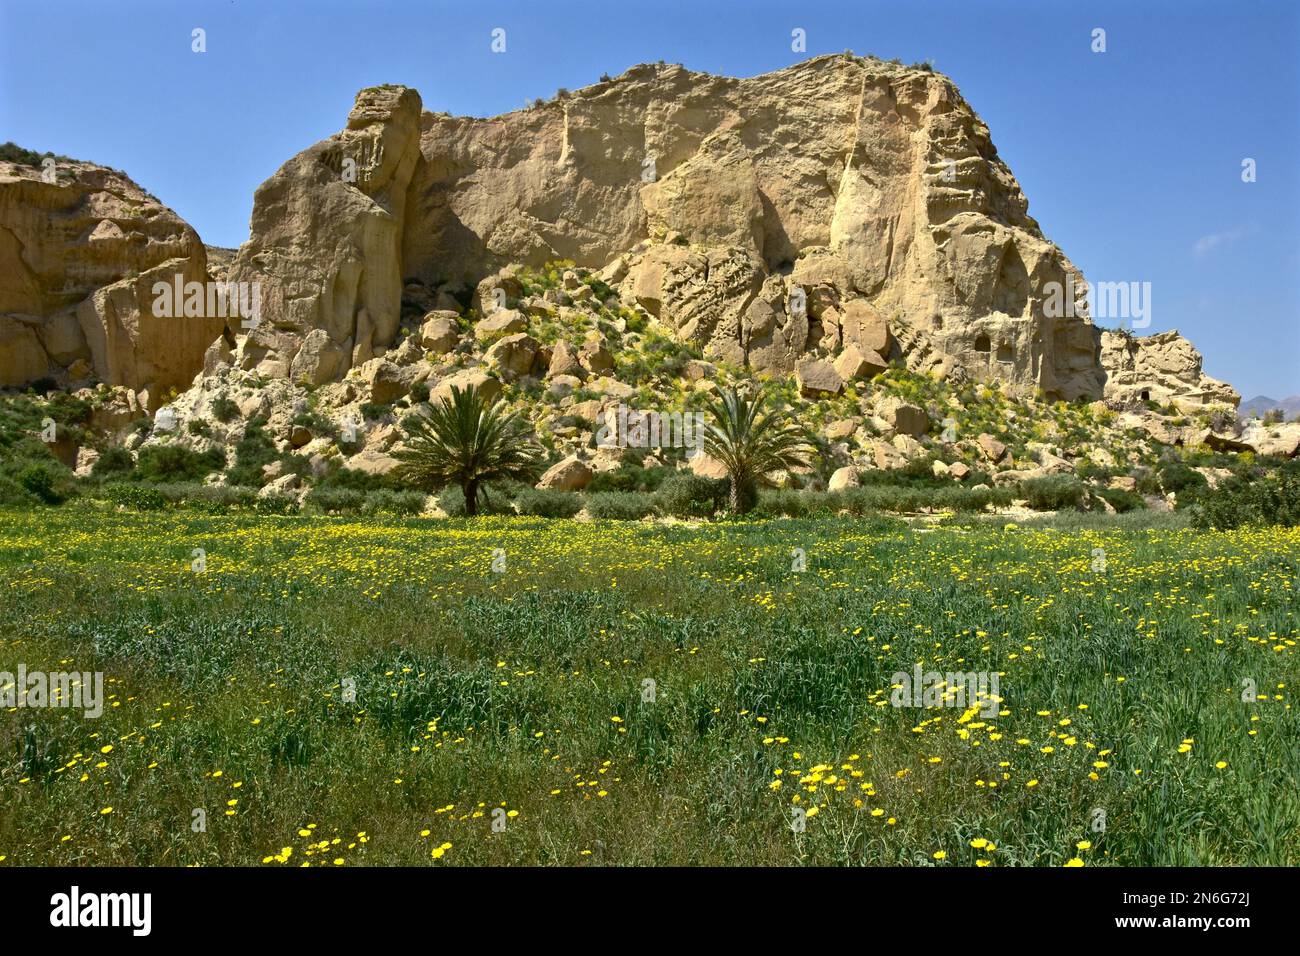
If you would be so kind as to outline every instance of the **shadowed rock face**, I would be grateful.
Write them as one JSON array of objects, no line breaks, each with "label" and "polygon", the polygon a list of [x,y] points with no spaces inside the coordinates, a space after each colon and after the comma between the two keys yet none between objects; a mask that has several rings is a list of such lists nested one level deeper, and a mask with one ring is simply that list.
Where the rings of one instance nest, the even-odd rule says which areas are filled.
[{"label": "shadowed rock face", "polygon": [[205,349],[222,328],[223,322],[200,317],[156,316],[153,311],[155,281],[206,281],[205,249],[192,228],[120,172],[88,163],[58,160],[47,178],[40,167],[0,162],[0,385],[20,385],[48,376],[67,383],[92,377],[157,394],[166,389],[187,387],[201,366]]}]

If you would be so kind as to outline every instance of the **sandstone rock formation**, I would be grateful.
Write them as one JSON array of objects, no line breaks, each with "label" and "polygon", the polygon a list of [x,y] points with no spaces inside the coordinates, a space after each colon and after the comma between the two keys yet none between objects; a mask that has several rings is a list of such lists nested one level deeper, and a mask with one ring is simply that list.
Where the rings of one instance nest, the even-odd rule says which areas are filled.
[{"label": "sandstone rock formation", "polygon": [[202,365],[204,352],[225,323],[204,314],[155,315],[153,283],[206,282],[206,250],[193,229],[120,172],[88,163],[52,159],[40,167],[0,161],[0,385],[22,385],[47,376],[66,384],[95,377],[104,382],[148,391],[155,399],[167,389],[187,387]]},{"label": "sandstone rock formation", "polygon": [[[235,361],[240,368],[319,383],[367,361],[393,341],[399,323],[403,282],[401,248],[405,219],[407,185],[421,159],[417,143],[421,104],[418,93],[403,87],[376,87],[359,92],[344,131],[299,153],[257,189],[254,199],[250,240],[241,247],[229,273],[231,281],[261,284],[263,321],[240,339]],[[310,350],[302,354],[305,339],[315,330],[324,330]]]},{"label": "sandstone rock formation", "polygon": [[[403,279],[416,280],[442,297],[471,288],[481,316],[518,298],[506,266],[566,259],[601,272],[604,280],[675,333],[703,345],[710,357],[773,375],[789,375],[805,356],[832,360],[852,346],[860,357],[843,362],[844,371],[863,376],[899,357],[915,368],[1001,381],[1063,399],[1102,394],[1095,330],[1085,315],[1050,318],[1043,307],[1051,283],[1082,283],[1077,271],[1027,214],[1027,202],[981,122],[947,77],[850,55],[833,55],[746,80],[712,76],[671,65],[649,65],[534,107],[485,120],[420,112],[420,98],[409,88],[385,87],[361,91],[345,131],[299,154],[258,190],[250,238],[231,269],[231,278],[263,281],[268,321],[239,345],[239,366],[318,379],[364,361],[391,343],[400,318]],[[316,328],[329,333],[295,369],[293,360]],[[357,162],[354,183],[342,176],[348,159]]]},{"label": "sandstone rock formation", "polygon": [[1150,401],[1190,408],[1211,405],[1221,405],[1236,409],[1241,396],[1229,385],[1203,373],[1201,353],[1175,329],[1149,336],[1138,337],[1119,331],[1101,332],[1101,363],[1105,374],[1104,397],[1109,402],[1120,404]]},{"label": "sandstone rock formation", "polygon": [[[633,396],[615,339],[630,328],[670,332],[705,354],[670,366],[692,388],[706,388],[729,365],[763,376],[792,377],[804,398],[852,400],[893,362],[953,380],[999,381],[1024,396],[1236,405],[1236,392],[1202,373],[1199,353],[1175,332],[1137,339],[1095,328],[1081,299],[1063,315],[1049,306],[1058,288],[1084,290],[1083,278],[1027,214],[1027,201],[980,120],[945,76],[866,58],[834,54],[746,80],[712,76],[665,64],[649,65],[531,108],[484,120],[423,112],[419,93],[397,85],[360,91],[344,130],[290,158],[256,193],[248,241],[235,253],[214,249],[210,264],[194,231],[119,174],[86,164],[66,165],[52,184],[35,167],[0,166],[0,384],[19,384],[50,373],[69,381],[91,376],[143,390],[150,411],[166,388],[184,387],[200,368],[210,379],[247,371],[309,387],[344,385],[354,400],[380,404],[478,382],[496,394],[537,379],[580,420],[586,407]],[[210,274],[260,290],[259,324],[213,318],[157,319],[148,311],[153,283],[170,275],[203,282]],[[873,408],[868,401],[858,409],[892,442],[858,443],[884,467],[896,467],[933,426],[923,409]],[[574,261],[540,287],[530,268],[559,259]],[[556,423],[558,437],[582,434],[572,422]]]}]

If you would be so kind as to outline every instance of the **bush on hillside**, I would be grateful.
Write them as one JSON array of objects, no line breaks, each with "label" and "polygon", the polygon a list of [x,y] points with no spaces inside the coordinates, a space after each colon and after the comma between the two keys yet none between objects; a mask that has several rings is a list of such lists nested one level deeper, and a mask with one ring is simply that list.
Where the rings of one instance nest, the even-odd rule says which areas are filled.
[{"label": "bush on hillside", "polygon": [[226,464],[224,455],[218,448],[199,453],[182,445],[168,444],[147,446],[139,451],[135,466],[135,477],[139,480],[155,483],[168,482],[198,482],[211,472],[221,470]]},{"label": "bush on hillside", "polygon": [[681,518],[694,518],[709,517],[724,507],[729,493],[729,482],[725,479],[710,479],[685,471],[679,471],[663,480],[655,494],[656,507],[665,515]]},{"label": "bush on hillside", "polygon": [[639,520],[654,512],[654,502],[650,496],[636,492],[618,491],[606,491],[589,494],[586,498],[586,508],[591,518],[614,520]]},{"label": "bush on hillside", "polygon": [[582,510],[583,502],[580,496],[572,492],[544,489],[529,488],[520,492],[515,499],[515,505],[520,515],[553,518],[571,518]]},{"label": "bush on hillside", "polygon": [[1271,474],[1252,481],[1238,477],[1227,479],[1216,488],[1200,494],[1191,510],[1193,527],[1206,529],[1228,530],[1249,525],[1300,526],[1300,462],[1292,462]]},{"label": "bush on hillside", "polygon": [[1020,483],[1021,495],[1027,500],[1030,507],[1036,510],[1057,510],[1080,507],[1087,488],[1083,482],[1073,475],[1048,475],[1040,477],[1028,479]]}]

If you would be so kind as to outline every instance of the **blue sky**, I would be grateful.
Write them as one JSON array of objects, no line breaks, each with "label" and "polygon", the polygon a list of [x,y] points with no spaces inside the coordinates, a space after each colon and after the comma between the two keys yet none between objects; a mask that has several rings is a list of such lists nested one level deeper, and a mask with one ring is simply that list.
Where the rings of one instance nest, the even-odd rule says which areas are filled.
[{"label": "blue sky", "polygon": [[[1152,282],[1152,332],[1177,327],[1203,351],[1208,373],[1228,380],[1249,397],[1261,392],[1280,398],[1300,391],[1300,4],[1292,2],[1072,2],[992,0],[776,3],[765,0],[553,0],[549,3],[250,0],[0,2],[0,138],[121,168],[188,220],[209,244],[234,246],[245,240],[254,189],[292,154],[339,129],[359,87],[387,82],[415,86],[428,109],[485,117],[654,59],[682,63],[691,69],[742,76],[780,69],[805,56],[791,51],[790,30],[806,29],[808,55],[845,50],[911,62],[927,58],[953,78],[983,119],[1030,200],[1030,212],[1090,279]],[[1240,163],[1248,156],[1257,162],[1257,182],[1242,183]],[[491,30],[506,29],[507,53],[491,53]],[[207,53],[191,52],[191,29],[206,29]],[[1091,31],[1106,29],[1107,52],[1092,53]]]}]

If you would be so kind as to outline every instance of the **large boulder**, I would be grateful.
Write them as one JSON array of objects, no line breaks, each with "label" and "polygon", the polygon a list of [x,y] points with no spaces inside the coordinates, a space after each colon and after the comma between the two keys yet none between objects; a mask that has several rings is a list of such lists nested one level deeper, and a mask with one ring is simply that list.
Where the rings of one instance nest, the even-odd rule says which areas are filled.
[{"label": "large boulder", "polygon": [[517,310],[504,308],[493,311],[475,325],[474,334],[476,340],[482,342],[499,336],[522,332],[528,328],[528,322],[525,316]]},{"label": "large boulder", "polygon": [[931,424],[929,416],[925,410],[896,396],[888,396],[877,406],[877,414],[895,434],[919,437],[928,433]]},{"label": "large boulder", "polygon": [[1202,355],[1176,329],[1148,336],[1138,337],[1122,331],[1105,331],[1100,336],[1100,359],[1105,375],[1104,395],[1107,401],[1116,404],[1137,404],[1150,401],[1163,405],[1172,404],[1187,409],[1216,405],[1236,409],[1241,396],[1230,386],[1202,372]]},{"label": "large boulder", "polygon": [[860,486],[858,468],[847,466],[838,469],[832,474],[827,486],[828,490],[834,492]]},{"label": "large boulder", "polygon": [[1284,423],[1265,423],[1253,419],[1242,433],[1241,440],[1262,455],[1274,455],[1293,458],[1300,454],[1300,421]]},{"label": "large boulder", "polygon": [[579,379],[584,378],[586,371],[581,363],[579,351],[566,341],[560,341],[553,349],[551,359],[545,376],[549,379],[565,376],[569,376]]},{"label": "large boulder", "polygon": [[500,381],[483,369],[467,369],[455,373],[440,380],[430,394],[430,402],[435,403],[444,399],[451,400],[453,387],[464,391],[475,388],[489,403],[501,395],[502,387]]},{"label": "large boulder", "polygon": [[441,355],[454,350],[460,339],[460,330],[457,313],[449,311],[434,311],[426,315],[419,334],[421,347],[437,355]]},{"label": "large boulder", "polygon": [[543,489],[570,491],[582,490],[592,480],[593,472],[588,463],[572,455],[551,466],[541,477],[535,487]]},{"label": "large boulder", "polygon": [[408,393],[412,382],[410,374],[400,366],[382,359],[373,359],[361,366],[359,370],[370,402],[379,405],[390,404]]},{"label": "large boulder", "polygon": [[858,346],[852,344],[845,347],[833,363],[837,374],[846,382],[862,378],[871,378],[885,371],[887,364],[876,351],[869,350],[865,351]]},{"label": "large boulder", "polygon": [[1007,448],[1005,444],[989,433],[982,433],[977,437],[976,442],[982,456],[989,462],[995,464],[1001,461],[1007,453]]},{"label": "large boulder", "polygon": [[829,361],[811,359],[802,361],[797,366],[795,372],[796,382],[802,396],[806,398],[820,398],[836,396],[843,388],[843,382],[835,368]]},{"label": "large boulder", "polygon": [[613,371],[615,366],[614,358],[608,348],[604,337],[598,334],[587,339],[579,350],[578,357],[582,368],[593,375],[599,376],[607,374]]},{"label": "large boulder", "polygon": [[484,355],[484,361],[491,367],[496,369],[505,377],[510,380],[529,374],[538,359],[541,344],[531,336],[525,333],[516,333],[500,339],[493,344]]}]

